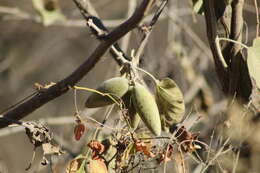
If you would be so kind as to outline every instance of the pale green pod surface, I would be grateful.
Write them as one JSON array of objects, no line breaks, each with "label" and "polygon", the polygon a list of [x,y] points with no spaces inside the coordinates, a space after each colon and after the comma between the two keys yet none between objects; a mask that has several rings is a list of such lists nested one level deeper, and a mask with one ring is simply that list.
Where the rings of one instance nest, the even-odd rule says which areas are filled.
[{"label": "pale green pod surface", "polygon": [[[115,99],[121,98],[128,90],[129,84],[128,86],[128,81],[126,78],[120,77],[116,77],[107,80],[102,83],[96,90],[103,93],[109,94]],[[93,108],[105,106],[115,103],[114,102],[109,96],[103,96],[97,93],[92,93],[85,103],[85,106],[89,108]]]},{"label": "pale green pod surface", "polygon": [[133,103],[132,94],[133,87],[129,87],[129,89],[126,94],[122,97],[123,103],[124,101],[125,106],[128,110],[129,121],[130,125],[133,129],[136,129],[137,128],[139,124],[141,119],[136,110]]},{"label": "pale green pod surface", "polygon": [[185,108],[184,100],[183,99],[183,95],[181,91],[177,85],[173,80],[169,78],[166,78],[157,83],[156,90],[156,101],[160,110],[161,115],[165,122],[164,126],[165,125],[170,126],[174,124],[179,123],[182,119],[184,114]]},{"label": "pale green pod surface", "polygon": [[140,117],[151,132],[158,136],[159,135],[161,134],[161,124],[159,112],[154,96],[143,86],[140,84],[136,83],[136,84],[133,88],[132,96],[134,105]]}]

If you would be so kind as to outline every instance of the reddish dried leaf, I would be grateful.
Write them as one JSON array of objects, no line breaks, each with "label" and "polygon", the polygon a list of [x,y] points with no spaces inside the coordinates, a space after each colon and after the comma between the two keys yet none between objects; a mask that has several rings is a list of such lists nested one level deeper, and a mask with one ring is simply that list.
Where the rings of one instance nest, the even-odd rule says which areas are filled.
[{"label": "reddish dried leaf", "polygon": [[163,163],[171,161],[171,158],[167,156],[165,156],[167,155],[163,153],[159,159],[159,163]]},{"label": "reddish dried leaf", "polygon": [[85,131],[85,125],[82,123],[80,123],[76,125],[74,129],[74,134],[75,140],[78,140],[76,141],[80,140]]},{"label": "reddish dried leaf", "polygon": [[88,145],[92,150],[93,153],[92,158],[94,160],[103,160],[103,158],[100,158],[100,154],[104,152],[105,148],[105,146],[98,141],[95,141],[93,140],[89,142]]},{"label": "reddish dried leaf", "polygon": [[147,156],[151,158],[152,158],[156,156],[150,151],[151,147],[151,146],[147,144],[142,141],[139,141],[135,142],[135,149],[138,151],[142,152]]},{"label": "reddish dried leaf", "polygon": [[187,130],[183,125],[177,132],[175,136],[177,138],[178,142],[182,144],[181,147],[184,152],[191,152],[195,151],[195,150],[200,148],[200,146],[196,145],[193,144],[194,140],[197,140],[199,135],[198,133],[192,133],[188,131]]}]

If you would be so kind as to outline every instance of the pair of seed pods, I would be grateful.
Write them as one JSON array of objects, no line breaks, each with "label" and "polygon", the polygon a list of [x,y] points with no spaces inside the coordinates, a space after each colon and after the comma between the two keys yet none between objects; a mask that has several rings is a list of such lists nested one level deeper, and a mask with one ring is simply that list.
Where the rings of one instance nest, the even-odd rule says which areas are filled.
[{"label": "pair of seed pods", "polygon": [[103,95],[99,93],[92,93],[84,105],[89,108],[101,107],[115,103],[115,100],[122,99],[125,106],[128,110],[130,124],[132,128],[136,128],[138,125],[141,118],[144,123],[151,132],[157,136],[161,134],[161,125],[160,114],[154,97],[149,90],[142,85],[138,83],[136,83],[132,86],[129,85],[129,81],[123,77],[116,77],[105,81],[97,88],[97,92],[98,91],[104,94]]}]

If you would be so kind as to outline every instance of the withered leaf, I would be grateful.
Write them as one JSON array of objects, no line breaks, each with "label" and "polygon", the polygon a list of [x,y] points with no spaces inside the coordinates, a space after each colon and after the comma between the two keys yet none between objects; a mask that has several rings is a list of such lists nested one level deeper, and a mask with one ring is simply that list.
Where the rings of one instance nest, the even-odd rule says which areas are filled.
[{"label": "withered leaf", "polygon": [[83,172],[84,170],[84,165],[82,164],[83,160],[84,159],[73,159],[75,160],[71,160],[68,164],[66,169],[66,173],[80,173],[80,171]]},{"label": "withered leaf", "polygon": [[144,141],[136,141],[135,144],[135,148],[136,150],[141,152],[145,155],[151,158],[155,157],[155,156],[151,151],[151,145],[152,147],[151,142],[151,141],[145,143]]},{"label": "withered leaf", "polygon": [[59,146],[56,146],[50,143],[44,143],[43,145],[42,143],[43,152],[44,150],[44,155],[51,154],[55,154],[59,155],[64,154],[64,153]]},{"label": "withered leaf", "polygon": [[161,119],[165,122],[162,122],[163,125],[170,126],[174,124],[178,123],[182,120],[185,109],[185,103],[184,105],[183,95],[181,91],[177,85],[172,79],[168,78],[163,79],[157,83],[156,90],[156,100],[160,111],[161,117]]},{"label": "withered leaf", "polygon": [[99,154],[103,153],[105,149],[105,146],[101,143],[98,141],[93,140],[89,142],[88,145],[92,150],[92,159],[95,160],[103,160],[103,158],[100,158]]}]

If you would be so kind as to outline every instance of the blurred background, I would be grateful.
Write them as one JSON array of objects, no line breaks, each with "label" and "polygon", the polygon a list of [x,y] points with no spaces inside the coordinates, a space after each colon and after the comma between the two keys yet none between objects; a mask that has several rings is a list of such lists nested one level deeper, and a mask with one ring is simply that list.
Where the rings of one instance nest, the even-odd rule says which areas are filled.
[{"label": "blurred background", "polygon": [[[99,42],[91,33],[72,0],[54,0],[57,8],[57,21],[43,21],[32,1],[24,0],[0,0],[0,112],[34,92],[34,83],[46,84],[59,81],[71,73],[91,54]],[[169,77],[175,80],[183,92],[186,108],[186,115],[200,117],[200,122],[194,130],[201,132],[201,138],[210,136],[212,128],[217,126],[218,119],[222,116],[221,112],[225,111],[226,98],[222,93],[216,74],[211,52],[208,46],[204,16],[193,13],[191,0],[183,1],[169,0],[169,3],[154,28],[141,58],[140,66],[158,78]],[[28,116],[23,120],[38,120],[47,123],[54,135],[55,141],[68,152],[60,157],[52,157],[56,172],[64,172],[64,168],[68,161],[79,154],[85,143],[84,137],[80,142],[74,140],[73,130],[75,123],[74,115],[75,111],[73,90],[43,106]],[[14,127],[10,128],[0,129],[0,173],[19,173],[24,172],[31,159],[33,151],[33,146],[30,142],[21,128]],[[108,28],[112,29],[127,19],[141,0],[90,0],[93,7]],[[97,65],[77,86],[93,88],[106,79],[119,75],[119,68],[111,56],[107,53]],[[247,33],[245,44],[250,45],[255,35],[255,9],[252,1],[246,1],[244,8],[245,29]],[[131,50],[135,50],[139,47],[141,39],[141,33],[136,29],[119,41],[123,49],[130,55]],[[89,93],[80,90],[77,94],[77,104],[79,109],[84,111],[84,115],[90,116],[101,122],[104,115],[104,109],[99,110],[84,110],[84,103]],[[41,166],[42,149],[36,149],[36,159],[28,172],[51,172],[50,166]],[[151,83],[150,79],[145,77],[146,83]],[[149,22],[149,17],[145,20]],[[94,128],[90,126],[88,130]]]}]

